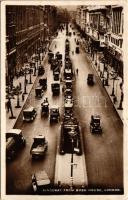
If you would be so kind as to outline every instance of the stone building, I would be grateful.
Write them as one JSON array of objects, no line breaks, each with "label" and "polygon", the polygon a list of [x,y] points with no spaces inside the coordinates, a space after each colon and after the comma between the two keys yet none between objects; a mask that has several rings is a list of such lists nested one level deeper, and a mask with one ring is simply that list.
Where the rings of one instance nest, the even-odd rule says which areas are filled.
[{"label": "stone building", "polygon": [[58,24],[57,19],[57,8],[54,6],[23,6],[17,5],[13,6],[10,5],[6,6],[6,83],[8,84],[13,82],[13,79],[17,72],[20,71],[21,67],[23,66],[24,62],[28,61],[30,56],[34,53],[38,53],[40,51],[44,51],[45,47],[48,42],[50,38],[50,35],[54,33],[57,28]]}]

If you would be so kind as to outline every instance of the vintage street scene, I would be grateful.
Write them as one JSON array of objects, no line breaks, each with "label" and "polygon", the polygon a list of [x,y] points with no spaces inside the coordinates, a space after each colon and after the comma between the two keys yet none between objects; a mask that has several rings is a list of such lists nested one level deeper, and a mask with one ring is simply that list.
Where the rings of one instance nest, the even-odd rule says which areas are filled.
[{"label": "vintage street scene", "polygon": [[81,5],[73,6],[69,5],[65,6],[53,5],[6,5],[5,9],[6,21],[6,55],[5,66],[6,78],[5,84],[6,93],[5,102],[6,124],[5,146],[6,156],[5,160],[6,172],[5,182],[7,195],[57,195],[70,194],[74,195],[79,194],[87,195],[100,194],[123,194],[124,190],[123,177],[123,125],[124,121],[123,116],[124,95],[123,58],[123,42],[124,14],[123,5]]}]

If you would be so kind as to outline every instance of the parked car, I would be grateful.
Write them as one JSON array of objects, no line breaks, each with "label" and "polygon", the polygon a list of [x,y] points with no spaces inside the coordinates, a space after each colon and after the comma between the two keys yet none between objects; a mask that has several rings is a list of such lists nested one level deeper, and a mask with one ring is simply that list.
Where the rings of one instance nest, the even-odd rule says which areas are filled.
[{"label": "parked car", "polygon": [[29,122],[29,121],[33,121],[35,118],[37,114],[37,112],[35,108],[31,106],[30,107],[23,110],[23,120]]},{"label": "parked car", "polygon": [[93,133],[102,133],[102,129],[100,123],[100,116],[98,115],[92,115],[91,117],[90,128],[90,132]]},{"label": "parked car", "polygon": [[14,158],[17,151],[21,149],[21,148],[25,146],[26,142],[21,129],[10,129],[6,134],[6,156],[7,160],[10,160]]},{"label": "parked car", "polygon": [[45,136],[41,135],[37,135],[39,136],[36,136],[32,139],[34,139],[33,143],[31,147],[30,153],[32,156],[32,158],[39,158],[44,156],[47,150],[48,146],[48,142],[46,140]]},{"label": "parked car", "polygon": [[59,122],[60,115],[59,110],[60,109],[56,106],[54,106],[54,107],[50,109],[50,123],[55,122]]},{"label": "parked car", "polygon": [[44,187],[45,188],[49,188],[51,183],[49,178],[46,172],[44,171],[39,171],[35,173],[32,175],[32,186],[33,190],[35,193],[39,193],[43,192]]},{"label": "parked car", "polygon": [[94,85],[94,75],[92,74],[88,74],[87,80],[87,84],[90,85]]}]

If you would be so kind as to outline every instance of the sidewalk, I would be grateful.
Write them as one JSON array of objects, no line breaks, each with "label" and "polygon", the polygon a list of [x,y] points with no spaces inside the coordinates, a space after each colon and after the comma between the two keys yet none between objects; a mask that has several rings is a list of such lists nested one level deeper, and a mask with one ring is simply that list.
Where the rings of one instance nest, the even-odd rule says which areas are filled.
[{"label": "sidewalk", "polygon": [[[92,64],[92,65],[96,72],[102,83],[103,85],[103,81],[108,78],[107,77],[107,76],[109,77],[108,80],[108,86],[103,86],[109,97],[110,98],[113,105],[116,111],[122,122],[123,122],[124,118],[123,117],[123,110],[118,109],[120,104],[121,96],[121,92],[120,85],[122,82],[122,80],[118,75],[117,80],[114,81],[114,94],[116,98],[116,100],[114,103],[114,96],[112,95],[113,85],[113,80],[111,75],[113,72],[112,68],[109,66],[107,66],[109,74],[106,73],[108,72],[104,70],[104,64],[99,61],[99,54],[97,54],[97,66],[95,63],[95,58],[93,62],[91,55],[88,53],[87,52],[86,48],[84,47],[84,43],[81,39],[81,46],[85,52],[87,56],[87,57]],[[104,77],[103,75],[104,73]]]},{"label": "sidewalk", "polygon": [[[30,80],[30,74],[27,74],[26,77],[27,81],[28,79],[28,84],[26,86],[26,90],[27,94],[24,95],[24,100],[22,100],[22,94],[23,92],[24,93],[24,83],[25,77],[23,76],[21,76],[18,78],[15,77],[13,81],[13,85],[15,86],[19,85],[20,82],[21,84],[21,89],[22,93],[20,94],[19,96],[20,106],[22,107],[18,108],[15,108],[15,107],[17,104],[17,97],[15,94],[14,99],[11,99],[11,103],[14,117],[16,118],[14,119],[9,119],[9,118],[11,115],[10,110],[8,113],[6,110],[6,131],[7,131],[12,128],[13,128],[25,104],[29,95],[36,80],[38,76],[36,70],[36,76],[33,75],[34,73],[34,69],[32,74],[31,73],[31,78],[32,84],[29,84]],[[47,56],[47,51],[44,57],[43,61],[41,61],[41,64],[43,65],[45,61]],[[43,55],[41,53],[41,60]],[[38,61],[38,65],[39,63],[40,61]]]}]

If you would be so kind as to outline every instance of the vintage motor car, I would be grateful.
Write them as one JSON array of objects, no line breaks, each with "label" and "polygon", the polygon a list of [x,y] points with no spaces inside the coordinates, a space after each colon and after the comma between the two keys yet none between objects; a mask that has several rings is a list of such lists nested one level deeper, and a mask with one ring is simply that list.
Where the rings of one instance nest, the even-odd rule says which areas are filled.
[{"label": "vintage motor car", "polygon": [[48,61],[51,65],[51,63],[54,58],[54,53],[50,52],[48,52]]},{"label": "vintage motor car", "polygon": [[55,71],[54,74],[54,79],[55,81],[59,81],[59,79],[60,73],[57,71]]},{"label": "vintage motor car", "polygon": [[72,80],[65,80],[65,85],[67,89],[72,89]]},{"label": "vintage motor car", "polygon": [[42,86],[39,86],[35,88],[35,96],[38,98],[42,98],[43,94],[43,91]]},{"label": "vintage motor car", "polygon": [[66,96],[68,96],[72,97],[72,89],[70,88],[66,88],[64,91],[64,95],[65,99],[69,97]]},{"label": "vintage motor car", "polygon": [[45,70],[43,66],[39,66],[38,71],[38,76],[42,76],[45,72]]},{"label": "vintage motor car", "polygon": [[55,122],[59,122],[60,117],[59,108],[56,106],[54,106],[54,107],[50,109],[50,123]]},{"label": "vintage motor car", "polygon": [[60,82],[59,81],[55,81],[55,82],[51,84],[51,88],[53,95],[59,95],[60,93]]},{"label": "vintage motor car", "polygon": [[81,141],[80,136],[81,132],[79,124],[76,118],[72,117],[70,119],[65,117],[61,125],[61,129],[60,146],[60,154],[71,153],[69,154],[74,153],[78,154],[76,155],[81,155],[82,153]]},{"label": "vintage motor car", "polygon": [[90,132],[93,133],[102,133],[102,129],[100,123],[100,116],[98,115],[92,115],[91,117],[90,128]]},{"label": "vintage motor car", "polygon": [[9,160],[13,159],[14,158],[17,151],[21,149],[20,148],[24,147],[26,143],[26,141],[22,133],[22,130],[20,129],[10,129],[6,134],[6,159]]},{"label": "vintage motor car", "polygon": [[87,80],[87,84],[90,85],[94,85],[94,75],[92,74],[88,74]]},{"label": "vintage motor car", "polygon": [[45,136],[41,135],[37,135],[39,136],[36,136],[32,139],[34,140],[30,150],[30,154],[32,155],[32,158],[39,158],[44,156],[47,150],[48,146],[48,142],[46,140]]},{"label": "vintage motor car", "polygon": [[39,171],[35,173],[32,175],[32,186],[33,190],[35,193],[39,193],[39,194],[44,191],[42,190],[45,188],[50,188],[50,184],[51,184],[50,180],[46,172],[44,171]]},{"label": "vintage motor car", "polygon": [[45,101],[42,103],[41,104],[41,116],[48,116],[49,112],[49,103]]},{"label": "vintage motor car", "polygon": [[35,108],[31,106],[30,107],[23,110],[23,121],[29,122],[34,120],[37,114],[37,112]]},{"label": "vintage motor car", "polygon": [[78,55],[79,53],[79,47],[76,47],[76,51],[75,51]]},{"label": "vintage motor car", "polygon": [[62,60],[62,53],[61,55],[58,51],[56,54],[56,59],[58,60]]},{"label": "vintage motor car", "polygon": [[64,69],[64,76],[65,80],[72,80],[73,76],[73,74],[72,69],[66,69],[68,68]]},{"label": "vintage motor car", "polygon": [[73,106],[73,100],[69,98],[66,98],[64,101],[64,106],[65,110],[72,110]]},{"label": "vintage motor car", "polygon": [[44,78],[39,79],[39,83],[41,87],[42,85],[42,89],[45,90],[47,89],[47,78],[46,77]]}]

